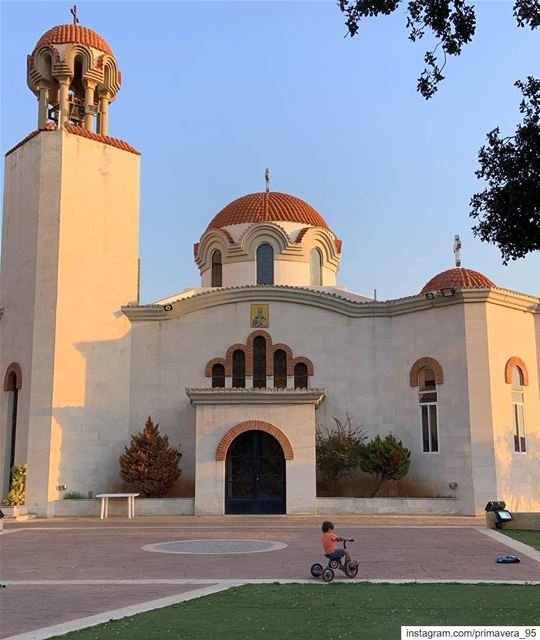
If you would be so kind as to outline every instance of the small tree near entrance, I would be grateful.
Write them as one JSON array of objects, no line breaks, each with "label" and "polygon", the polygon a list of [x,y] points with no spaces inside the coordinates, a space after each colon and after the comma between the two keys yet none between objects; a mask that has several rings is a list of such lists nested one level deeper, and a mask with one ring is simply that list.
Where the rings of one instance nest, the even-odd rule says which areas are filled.
[{"label": "small tree near entrance", "polygon": [[398,480],[404,477],[409,471],[411,454],[410,450],[406,447],[392,435],[382,438],[378,435],[365,446],[362,457],[360,467],[363,471],[371,474],[375,479],[375,485],[369,497],[376,496],[383,482],[390,479]]},{"label": "small tree near entrance", "polygon": [[346,420],[342,423],[338,418],[332,417],[336,425],[334,429],[316,427],[316,465],[325,489],[330,494],[335,491],[338,481],[353,472],[360,464],[366,438],[365,432],[358,427],[352,426],[352,417],[346,414]]},{"label": "small tree near entrance", "polygon": [[120,457],[120,475],[123,480],[130,484],[145,497],[157,498],[166,495],[180,475],[179,463],[182,456],[181,451],[170,446],[168,436],[162,436],[159,432],[159,424],[155,425],[149,416],[144,429],[141,433],[136,434],[131,437],[131,444]]}]

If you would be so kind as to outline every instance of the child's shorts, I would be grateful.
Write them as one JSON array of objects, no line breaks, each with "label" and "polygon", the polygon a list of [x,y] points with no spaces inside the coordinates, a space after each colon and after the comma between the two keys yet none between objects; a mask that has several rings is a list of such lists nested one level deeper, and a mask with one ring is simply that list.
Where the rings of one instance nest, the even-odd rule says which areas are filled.
[{"label": "child's shorts", "polygon": [[330,560],[335,560],[339,561],[344,557],[345,553],[344,549],[340,548],[335,550],[336,551],[331,554],[325,554],[325,558],[326,557]]}]

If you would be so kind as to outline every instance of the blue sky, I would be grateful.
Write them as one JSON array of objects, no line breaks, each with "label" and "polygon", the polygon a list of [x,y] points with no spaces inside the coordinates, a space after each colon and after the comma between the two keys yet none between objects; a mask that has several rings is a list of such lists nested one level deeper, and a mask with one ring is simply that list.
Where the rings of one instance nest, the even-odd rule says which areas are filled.
[{"label": "blue sky", "polygon": [[[388,299],[416,294],[433,275],[454,265],[453,234],[461,234],[463,266],[481,271],[502,287],[540,296],[540,255],[536,253],[503,267],[498,249],[474,239],[468,214],[470,197],[483,186],[474,176],[478,153],[488,131],[498,125],[510,136],[519,120],[520,93],[512,83],[529,75],[540,76],[540,30],[518,29],[512,16],[512,2],[484,2],[477,4],[477,34],[459,58],[449,58],[445,71],[446,78],[435,97],[427,103],[416,91],[416,80],[423,67],[423,53],[434,44],[428,37],[414,45],[407,38],[404,13],[365,22],[356,38],[347,38],[343,16],[334,2],[251,1],[247,2],[77,2],[81,23],[100,33],[112,47],[122,71],[123,86],[110,112],[110,135],[124,139],[142,151],[141,202],[141,299],[148,302],[200,284],[192,249],[213,216],[229,202],[245,194],[264,190],[264,169],[269,166],[272,190],[294,194],[315,206],[344,244],[338,282],[351,290]],[[37,126],[37,103],[26,85],[26,58],[41,35],[53,25],[71,22],[70,2],[1,1],[1,140],[4,153]]]}]

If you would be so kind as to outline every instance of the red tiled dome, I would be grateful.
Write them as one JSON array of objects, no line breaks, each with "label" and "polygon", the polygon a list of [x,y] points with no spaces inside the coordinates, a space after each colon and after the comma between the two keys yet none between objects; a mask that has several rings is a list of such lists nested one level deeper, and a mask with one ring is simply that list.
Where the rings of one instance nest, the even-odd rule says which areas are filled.
[{"label": "red tiled dome", "polygon": [[58,44],[77,43],[84,44],[99,50],[112,56],[113,54],[112,49],[102,37],[94,31],[84,26],[69,24],[54,26],[41,36],[34,49],[34,53],[41,46],[47,44]]},{"label": "red tiled dome", "polygon": [[479,272],[473,270],[459,267],[447,270],[436,275],[424,286],[420,293],[423,294],[439,290],[445,288],[464,288],[485,287],[489,288],[497,286],[491,280]]},{"label": "red tiled dome", "polygon": [[266,221],[285,222],[295,222],[328,230],[329,228],[321,215],[312,207],[302,200],[294,196],[282,193],[269,191],[246,195],[235,200],[222,209],[209,224],[208,228],[221,228],[231,225]]}]

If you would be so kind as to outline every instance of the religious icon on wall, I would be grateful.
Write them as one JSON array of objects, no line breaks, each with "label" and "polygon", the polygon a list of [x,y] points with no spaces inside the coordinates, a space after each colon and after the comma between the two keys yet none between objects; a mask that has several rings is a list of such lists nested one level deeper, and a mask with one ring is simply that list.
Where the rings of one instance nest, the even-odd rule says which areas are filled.
[{"label": "religious icon on wall", "polygon": [[261,304],[257,303],[251,305],[251,327],[256,328],[265,328],[269,327],[269,304]]}]

